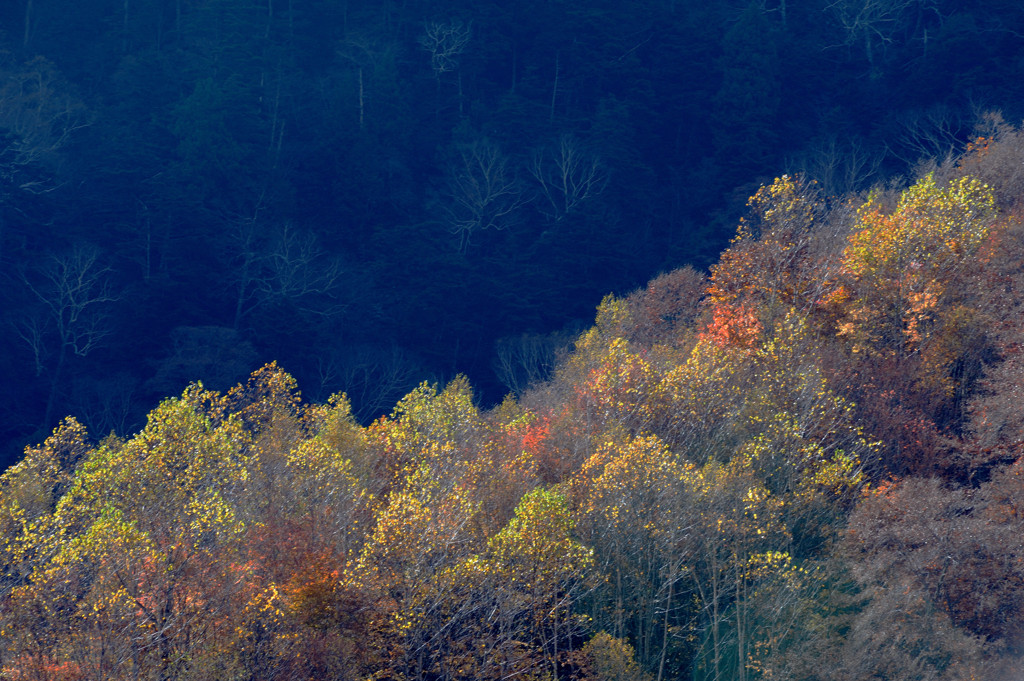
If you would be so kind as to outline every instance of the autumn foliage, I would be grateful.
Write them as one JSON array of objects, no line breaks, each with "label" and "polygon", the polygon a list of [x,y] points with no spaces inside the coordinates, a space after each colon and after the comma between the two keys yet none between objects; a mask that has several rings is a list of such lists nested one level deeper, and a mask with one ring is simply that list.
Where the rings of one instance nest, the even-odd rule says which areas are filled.
[{"label": "autumn foliage", "polygon": [[1018,131],[1005,127],[903,190],[879,190],[865,197],[824,198],[810,180],[785,176],[757,192],[732,244],[706,277],[689,269],[666,274],[627,298],[608,297],[551,379],[485,412],[462,376],[443,386],[422,384],[369,426],[357,422],[344,395],[308,405],[289,374],[271,364],[225,394],[195,384],[156,407],[139,433],[92,442],[82,424],[70,417],[0,477],[0,680],[153,679],[559,679],[584,681],[692,679],[994,679],[1012,667],[1024,642],[1024,440],[1020,399],[1024,262],[1019,205],[990,162],[1024,157]]}]

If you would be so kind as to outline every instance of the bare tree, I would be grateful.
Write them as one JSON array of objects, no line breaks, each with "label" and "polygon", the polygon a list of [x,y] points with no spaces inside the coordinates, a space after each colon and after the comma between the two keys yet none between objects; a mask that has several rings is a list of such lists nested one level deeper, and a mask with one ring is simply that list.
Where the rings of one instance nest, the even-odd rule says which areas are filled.
[{"label": "bare tree", "polygon": [[341,264],[337,259],[330,257],[318,243],[314,233],[295,229],[291,224],[284,224],[267,233],[261,230],[256,220],[238,220],[235,226],[234,247],[235,323],[236,329],[243,320],[259,308],[276,303],[286,302],[296,306],[302,312],[322,315],[338,311],[337,291],[342,272]]},{"label": "bare tree", "polygon": [[269,296],[286,299],[299,300],[315,295],[330,295],[341,274],[341,266],[338,261],[327,257],[313,233],[295,230],[290,224],[285,224],[277,232],[265,257],[266,269],[270,276],[260,282],[261,289]]},{"label": "bare tree", "polygon": [[0,257],[4,251],[5,211],[18,210],[15,195],[22,193],[40,194],[51,190],[58,184],[55,180],[61,165],[63,149],[76,131],[89,124],[88,113],[52,64],[39,56],[24,65],[8,62],[0,53]]},{"label": "bare tree", "polygon": [[99,436],[113,432],[123,436],[137,424],[133,417],[139,382],[134,376],[124,372],[120,372],[103,378],[76,383],[73,387],[68,410],[76,415],[90,432]]},{"label": "bare tree", "polygon": [[471,22],[467,24],[456,18],[449,22],[431,22],[426,25],[424,34],[419,38],[420,45],[430,54],[431,66],[437,79],[443,73],[458,69],[458,58],[464,51],[472,35]]},{"label": "bare tree", "polygon": [[[0,65],[0,130],[6,130],[8,134],[0,144],[8,145],[7,164],[3,172],[12,176],[28,166],[45,168],[52,173],[60,166],[60,152],[67,144],[75,132],[89,125],[88,113],[82,103],[72,94],[53,64],[40,56],[23,65]],[[18,185],[21,190],[39,192],[48,189],[47,185],[35,179]]]},{"label": "bare tree", "polygon": [[465,252],[474,233],[486,229],[505,229],[516,222],[517,213],[527,200],[523,185],[508,158],[495,143],[486,138],[481,138],[457,146],[457,156],[448,171],[446,193],[449,200],[445,209],[447,221],[451,232],[458,236],[460,252]]},{"label": "bare tree", "polygon": [[390,411],[398,400],[425,378],[425,370],[419,362],[398,346],[382,347],[367,345],[346,345],[336,349],[328,355],[318,358],[318,369],[321,394],[337,391],[343,391],[350,399],[354,415],[358,420],[366,422]]},{"label": "bare tree", "polygon": [[891,43],[900,27],[904,13],[916,6],[922,9],[933,8],[937,0],[836,0],[826,7],[837,19],[846,33],[846,44],[851,46],[862,41],[867,60],[873,68],[875,64],[875,44],[885,45]]},{"label": "bare tree", "polygon": [[871,149],[861,138],[841,139],[835,135],[830,134],[816,140],[797,158],[792,161],[793,169],[799,174],[804,175],[817,181],[828,196],[840,196],[862,189],[873,181],[876,176],[885,155],[884,149]]},{"label": "bare tree", "polygon": [[535,152],[529,168],[530,173],[540,186],[540,191],[550,205],[551,215],[555,220],[561,220],[581,204],[601,193],[608,183],[608,173],[598,157],[585,149],[581,141],[574,136],[567,134],[562,136],[553,148]]},{"label": "bare tree", "polygon": [[48,262],[38,269],[35,276],[24,274],[23,280],[30,290],[42,302],[46,321],[53,329],[62,349],[71,351],[77,356],[87,356],[110,332],[105,303],[116,301],[119,297],[113,293],[109,282],[110,268],[98,262],[99,252],[91,247],[77,246],[68,254],[50,256]]},{"label": "bare tree", "polygon": [[457,19],[447,22],[432,22],[426,25],[425,32],[419,39],[421,46],[429,53],[437,87],[435,116],[440,110],[440,87],[442,74],[453,71],[457,72],[458,101],[459,115],[463,115],[463,95],[461,71],[459,67],[459,57],[464,51],[472,35],[471,23],[467,24]]},{"label": "bare tree", "polygon": [[960,134],[965,127],[969,127],[960,113],[947,106],[937,105],[924,110],[908,111],[902,114],[896,119],[897,131],[893,138],[894,143],[888,147],[890,152],[905,163],[914,164],[924,159],[933,159],[939,162],[946,160],[961,146]]},{"label": "bare tree", "polygon": [[339,46],[337,54],[355,70],[356,82],[356,99],[358,110],[359,130],[365,129],[369,109],[372,114],[374,98],[371,93],[375,84],[393,76],[397,47],[394,43],[382,41],[368,36],[349,35]]},{"label": "bare tree", "polygon": [[52,356],[51,382],[43,426],[52,422],[66,364],[70,356],[85,357],[101,343],[112,331],[108,306],[119,298],[110,281],[113,270],[101,262],[99,251],[93,247],[78,245],[70,253],[49,256],[39,267],[22,273],[22,281],[41,304],[36,315],[30,316],[17,325],[19,335],[34,354],[37,375],[43,375]]},{"label": "bare tree", "polygon": [[521,396],[526,389],[549,377],[559,362],[564,359],[573,340],[574,335],[566,332],[557,332],[550,334],[523,334],[519,336],[500,338],[495,345],[496,354],[493,363],[494,370],[502,384],[515,394]]}]

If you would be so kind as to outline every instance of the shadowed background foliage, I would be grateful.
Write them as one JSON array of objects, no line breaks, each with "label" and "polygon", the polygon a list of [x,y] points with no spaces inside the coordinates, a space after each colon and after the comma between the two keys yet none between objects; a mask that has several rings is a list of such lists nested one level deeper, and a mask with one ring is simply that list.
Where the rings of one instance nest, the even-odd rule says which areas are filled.
[{"label": "shadowed background foliage", "polygon": [[982,111],[999,108],[1011,122],[1021,116],[1024,7],[1013,1],[890,0],[550,2],[262,0],[9,0],[0,5],[0,318],[0,430],[5,466],[17,459],[26,441],[40,442],[65,414],[74,414],[95,434],[135,432],[157,400],[200,378],[211,388],[225,389],[267,360],[278,359],[314,401],[344,389],[363,422],[385,411],[421,380],[467,373],[486,405],[548,373],[559,351],[606,292],[628,293],[658,273],[689,263],[701,269],[717,259],[756,186],[783,172],[806,172],[829,197],[856,191],[964,146]]}]

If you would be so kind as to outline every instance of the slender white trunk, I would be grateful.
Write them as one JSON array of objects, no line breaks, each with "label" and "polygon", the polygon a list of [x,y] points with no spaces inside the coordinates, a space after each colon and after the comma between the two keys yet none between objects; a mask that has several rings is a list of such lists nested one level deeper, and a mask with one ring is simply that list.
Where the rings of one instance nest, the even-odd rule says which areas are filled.
[{"label": "slender white trunk", "polygon": [[365,108],[364,89],[363,68],[360,66],[358,70],[358,95],[359,117],[359,126],[360,130],[364,130],[364,112]]},{"label": "slender white trunk", "polygon": [[26,0],[25,18],[24,23],[23,43],[23,47],[27,47],[30,41],[33,9],[33,0]]},{"label": "slender white trunk", "polygon": [[129,45],[129,20],[130,0],[124,0],[123,5],[123,16],[122,39],[122,53],[127,53]]},{"label": "slender white trunk", "polygon": [[555,108],[557,98],[560,72],[560,52],[556,52],[556,56],[554,76],[549,116],[549,121],[553,121],[554,118]]}]

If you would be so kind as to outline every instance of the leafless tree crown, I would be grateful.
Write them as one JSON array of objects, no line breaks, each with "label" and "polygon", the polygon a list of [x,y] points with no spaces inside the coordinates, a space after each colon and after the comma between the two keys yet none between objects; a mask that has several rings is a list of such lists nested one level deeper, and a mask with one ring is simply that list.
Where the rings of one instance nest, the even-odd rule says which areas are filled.
[{"label": "leafless tree crown", "polygon": [[430,55],[432,68],[436,76],[454,70],[458,67],[458,58],[464,51],[472,36],[472,30],[471,23],[465,23],[457,19],[447,22],[432,22],[426,25],[424,34],[419,39],[420,44]]},{"label": "leafless tree crown", "polygon": [[577,208],[585,201],[601,193],[608,183],[608,173],[598,157],[587,151],[579,139],[571,135],[562,135],[554,148],[538,151],[534,154],[529,169],[531,175],[537,182],[554,218],[560,220]]}]

